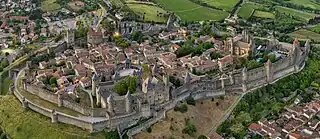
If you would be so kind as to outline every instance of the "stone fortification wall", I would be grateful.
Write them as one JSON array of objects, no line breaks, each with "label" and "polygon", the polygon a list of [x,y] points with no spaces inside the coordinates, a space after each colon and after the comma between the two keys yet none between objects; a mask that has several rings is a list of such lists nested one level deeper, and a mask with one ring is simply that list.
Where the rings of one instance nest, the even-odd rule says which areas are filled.
[{"label": "stone fortification wall", "polygon": [[285,58],[281,59],[277,61],[274,63],[272,63],[272,69],[273,67],[274,72],[280,71],[288,67],[289,65],[290,67],[290,59],[288,58]]},{"label": "stone fortification wall", "polygon": [[29,84],[26,84],[26,90],[30,93],[40,97],[40,98],[48,101],[55,104],[58,104],[58,96],[57,94],[53,94],[53,93],[38,86],[33,85]]},{"label": "stone fortification wall", "polygon": [[62,104],[64,104],[61,106],[71,109],[80,113],[88,116],[92,114],[91,108],[85,107],[73,102],[66,100],[62,100]]},{"label": "stone fortification wall", "polygon": [[249,82],[252,81],[256,81],[258,79],[263,78],[267,76],[266,73],[265,67],[261,67],[257,68],[250,70],[247,72],[248,76],[248,80]]}]

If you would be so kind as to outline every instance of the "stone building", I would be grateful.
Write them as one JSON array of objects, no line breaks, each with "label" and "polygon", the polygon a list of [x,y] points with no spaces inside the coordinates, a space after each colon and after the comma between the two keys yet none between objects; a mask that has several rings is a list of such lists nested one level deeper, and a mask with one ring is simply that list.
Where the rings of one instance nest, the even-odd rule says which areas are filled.
[{"label": "stone building", "polygon": [[241,33],[243,34],[238,34],[237,36],[229,38],[225,41],[224,50],[226,53],[233,55],[240,56],[248,56],[255,53],[255,44],[253,38],[252,38],[247,30],[245,30]]},{"label": "stone building", "polygon": [[102,31],[98,29],[94,29],[90,28],[88,31],[87,38],[88,44],[93,45],[97,45],[103,43],[103,35]]}]

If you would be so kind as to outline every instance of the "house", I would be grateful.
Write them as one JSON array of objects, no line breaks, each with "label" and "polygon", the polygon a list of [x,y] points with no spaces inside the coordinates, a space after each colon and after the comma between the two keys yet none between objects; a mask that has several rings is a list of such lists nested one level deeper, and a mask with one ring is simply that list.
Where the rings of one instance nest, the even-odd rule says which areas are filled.
[{"label": "house", "polygon": [[100,44],[103,43],[103,34],[101,30],[98,30],[90,28],[88,31],[87,36],[87,40],[89,44],[94,45]]},{"label": "house", "polygon": [[174,43],[173,43],[170,48],[170,51],[173,52],[174,52],[180,48],[182,47],[178,45]]},{"label": "house", "polygon": [[231,55],[227,55],[227,56],[222,57],[224,58],[219,58],[218,61],[218,63],[220,71],[223,71],[227,69],[227,67],[231,66],[233,63],[233,57]]},{"label": "house", "polygon": [[39,63],[39,68],[41,69],[45,69],[47,66],[47,62],[44,61]]},{"label": "house", "polygon": [[83,77],[79,80],[81,81],[79,82],[82,87],[85,88],[91,87],[92,82],[90,77]]},{"label": "house", "polygon": [[66,76],[61,76],[57,81],[58,86],[64,86],[69,84],[69,81],[68,81]]},{"label": "house", "polygon": [[159,62],[160,60],[163,64],[164,65],[170,68],[175,68],[176,66],[176,61],[177,59],[175,54],[171,52],[166,52],[168,53],[164,53],[160,54],[159,58],[158,56]]}]

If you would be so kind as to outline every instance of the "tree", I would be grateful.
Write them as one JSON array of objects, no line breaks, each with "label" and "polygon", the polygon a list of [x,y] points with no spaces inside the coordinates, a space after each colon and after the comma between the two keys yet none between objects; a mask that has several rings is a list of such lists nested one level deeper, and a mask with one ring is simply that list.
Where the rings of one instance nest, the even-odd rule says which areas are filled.
[{"label": "tree", "polygon": [[197,131],[195,126],[192,122],[192,121],[188,119],[186,122],[186,126],[188,127],[185,127],[182,131],[182,133],[187,134],[191,136],[195,136],[195,134]]},{"label": "tree", "polygon": [[251,61],[248,61],[247,65],[247,69],[252,69],[257,68],[263,65],[258,62],[254,60],[249,60]]},{"label": "tree", "polygon": [[196,102],[193,97],[189,96],[191,97],[187,97],[186,101],[188,105],[194,105],[195,107],[196,103]]},{"label": "tree", "polygon": [[143,35],[141,31],[135,31],[131,34],[132,36],[132,38],[133,40],[138,42],[139,44],[143,42]]},{"label": "tree", "polygon": [[120,139],[120,137],[117,131],[111,131],[103,133],[105,134],[106,139]]},{"label": "tree", "polygon": [[108,35],[109,35],[113,34],[116,28],[115,29],[115,24],[114,24],[106,19],[104,19],[101,24],[102,24],[102,27],[106,30],[105,34]]},{"label": "tree", "polygon": [[51,77],[49,81],[50,85],[57,85],[57,81],[56,77]]},{"label": "tree", "polygon": [[1,67],[4,68],[8,66],[9,64],[9,62],[7,58],[3,58],[1,61]]},{"label": "tree", "polygon": [[126,38],[125,38],[121,36],[116,36],[114,39],[117,46],[118,46],[123,49],[127,48],[130,44],[129,43]]},{"label": "tree", "polygon": [[207,139],[209,138],[204,135],[201,135],[196,139]]},{"label": "tree", "polygon": [[125,95],[128,91],[128,90],[132,93],[136,91],[137,85],[137,77],[135,76],[128,76],[115,83],[114,88],[115,91],[120,95]]}]

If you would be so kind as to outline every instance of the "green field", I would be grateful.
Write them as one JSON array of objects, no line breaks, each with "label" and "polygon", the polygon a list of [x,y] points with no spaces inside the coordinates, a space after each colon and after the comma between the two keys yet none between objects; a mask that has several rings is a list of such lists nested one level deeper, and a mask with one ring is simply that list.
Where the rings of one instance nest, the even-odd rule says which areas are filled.
[{"label": "green field", "polygon": [[179,16],[183,21],[192,21],[211,20],[222,20],[228,16],[228,13],[220,10],[217,10],[201,6],[194,3],[188,0],[155,0],[157,3],[166,9],[173,12]]},{"label": "green field", "polygon": [[166,13],[168,12],[164,10],[163,9],[156,6],[147,5],[143,4],[126,4],[133,12],[141,16],[141,18],[144,14],[145,12],[145,21],[150,21],[161,22],[165,22],[167,21],[167,17],[163,17],[163,16],[160,17],[159,13],[167,14]]},{"label": "green field", "polygon": [[275,15],[274,14],[269,12],[261,11],[256,10],[253,16],[257,17],[264,18],[274,19],[275,17]]},{"label": "green field", "polygon": [[306,40],[304,39],[312,39],[318,42],[320,41],[320,34],[318,34],[314,32],[310,31],[306,29],[302,29],[298,30],[289,34],[291,36],[294,38],[302,39]]},{"label": "green field", "polygon": [[263,5],[262,5],[255,3],[248,2],[248,3],[243,4],[241,8],[240,9],[237,14],[238,14],[238,16],[244,19],[248,19],[250,16],[253,10],[256,9],[263,8]]},{"label": "green field", "polygon": [[302,6],[307,7],[309,7],[315,9],[320,9],[320,3],[316,3],[315,0],[290,0],[290,4],[291,3]]},{"label": "green field", "polygon": [[310,28],[310,30],[319,34],[320,34],[320,25]]},{"label": "green field", "polygon": [[218,7],[216,8],[221,8],[228,11],[231,11],[238,2],[240,0],[200,0],[206,3],[211,6]]},{"label": "green field", "polygon": [[118,8],[122,7],[123,6],[125,5],[120,1],[122,0],[110,0],[110,3],[114,6]]},{"label": "green field", "polygon": [[61,8],[61,6],[57,3],[55,2],[58,0],[47,0],[43,1],[41,5],[41,9],[44,11],[51,12],[53,12]]},{"label": "green field", "polygon": [[31,110],[24,111],[21,104],[15,97],[11,95],[5,96],[0,96],[0,126],[4,128],[6,132],[11,138],[16,139],[44,139],[42,138],[51,139],[71,139],[92,138],[96,138],[98,139],[105,138],[102,133],[90,134],[89,132],[73,126],[60,123],[51,123],[51,119],[44,116]]},{"label": "green field", "polygon": [[295,16],[302,19],[307,21],[308,20],[315,17],[316,16],[318,15],[310,13],[309,13],[293,9],[285,7],[281,7],[277,6],[276,9],[278,11],[282,13],[286,13],[284,14]]}]

